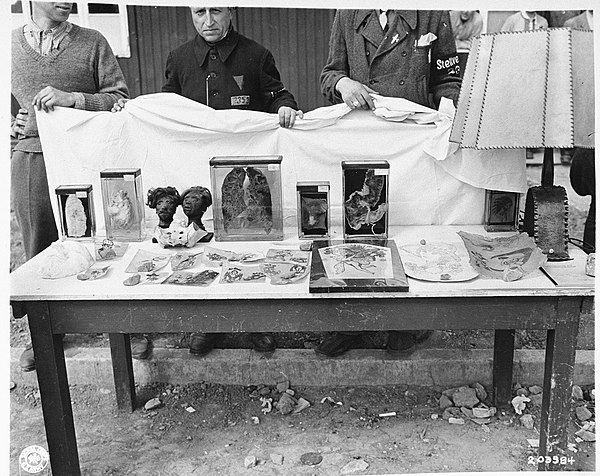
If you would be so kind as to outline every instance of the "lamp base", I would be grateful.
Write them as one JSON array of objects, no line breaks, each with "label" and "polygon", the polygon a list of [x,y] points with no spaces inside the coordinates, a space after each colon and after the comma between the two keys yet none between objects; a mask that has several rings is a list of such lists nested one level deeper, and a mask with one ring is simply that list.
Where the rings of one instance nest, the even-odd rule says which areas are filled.
[{"label": "lamp base", "polygon": [[532,187],[527,191],[523,228],[534,240],[537,245],[547,256],[549,261],[561,261],[571,259],[567,251],[568,237],[568,201],[565,187],[552,185]]}]

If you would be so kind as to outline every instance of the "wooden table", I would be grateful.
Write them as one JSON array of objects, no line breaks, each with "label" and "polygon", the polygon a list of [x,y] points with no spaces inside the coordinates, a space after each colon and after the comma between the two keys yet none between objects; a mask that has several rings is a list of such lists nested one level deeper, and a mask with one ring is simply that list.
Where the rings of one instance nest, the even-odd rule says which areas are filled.
[{"label": "wooden table", "polygon": [[[80,475],[77,447],[61,333],[109,333],[118,408],[132,411],[136,406],[129,333],[192,332],[255,332],[362,331],[438,329],[491,329],[495,330],[493,377],[493,395],[497,407],[507,407],[511,398],[514,339],[514,329],[542,329],[547,331],[547,339],[540,432],[539,456],[566,455],[570,401],[579,319],[583,301],[594,294],[594,279],[584,275],[585,254],[577,249],[570,249],[572,261],[546,264],[545,268],[560,285],[556,286],[540,272],[515,283],[481,279],[458,283],[432,283],[410,280],[410,292],[403,293],[309,294],[308,279],[286,286],[213,283],[207,288],[160,285],[123,286],[124,270],[138,247],[158,251],[157,244],[133,244],[121,260],[111,262],[112,268],[106,277],[94,282],[78,281],[74,276],[57,280],[44,280],[37,276],[40,255],[11,274],[11,301],[16,316],[28,315],[53,474]],[[485,235],[482,227],[405,227],[392,229],[390,234],[399,245],[434,236],[441,241],[460,241],[455,232],[460,229]],[[275,245],[267,243],[213,243],[212,246],[233,250],[264,250]],[[539,469],[562,470],[562,465],[539,463]],[[296,246],[298,242],[290,235],[282,245]]]}]

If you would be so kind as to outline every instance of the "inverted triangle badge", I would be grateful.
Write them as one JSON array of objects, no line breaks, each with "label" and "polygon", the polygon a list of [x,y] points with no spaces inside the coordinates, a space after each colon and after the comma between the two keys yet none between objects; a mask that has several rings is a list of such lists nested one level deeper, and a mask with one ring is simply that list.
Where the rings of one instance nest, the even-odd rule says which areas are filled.
[{"label": "inverted triangle badge", "polygon": [[237,84],[240,90],[244,89],[243,88],[244,79],[244,75],[239,75],[237,76],[233,76],[233,77]]}]

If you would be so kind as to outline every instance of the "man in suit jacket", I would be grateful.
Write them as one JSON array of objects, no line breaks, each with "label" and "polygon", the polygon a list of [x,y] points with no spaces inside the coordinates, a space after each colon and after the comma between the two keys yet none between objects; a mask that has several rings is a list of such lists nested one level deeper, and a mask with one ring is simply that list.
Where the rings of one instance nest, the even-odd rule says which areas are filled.
[{"label": "man in suit jacket", "polygon": [[[382,10],[339,10],[335,15],[330,41],[328,60],[321,74],[321,91],[333,103],[345,102],[351,108],[375,109],[371,93],[377,93],[385,96],[400,97],[424,106],[437,108],[442,97],[447,97],[457,104],[461,83],[460,67],[448,11]],[[387,351],[395,355],[409,353],[416,345],[431,336],[431,331],[390,331],[388,336]],[[315,349],[317,353],[329,357],[339,356],[361,341],[361,333],[341,332],[328,337]]]},{"label": "man in suit jacket", "polygon": [[581,14],[566,21],[563,26],[575,29],[593,30],[593,10],[586,10]]},{"label": "man in suit jacket", "polygon": [[334,20],[330,41],[328,60],[321,74],[321,91],[333,103],[345,102],[349,107],[370,109],[374,106],[369,93],[377,93],[385,96],[400,97],[425,106],[438,108],[442,95],[457,102],[461,84],[459,63],[449,15],[446,11],[386,10],[338,10]]}]

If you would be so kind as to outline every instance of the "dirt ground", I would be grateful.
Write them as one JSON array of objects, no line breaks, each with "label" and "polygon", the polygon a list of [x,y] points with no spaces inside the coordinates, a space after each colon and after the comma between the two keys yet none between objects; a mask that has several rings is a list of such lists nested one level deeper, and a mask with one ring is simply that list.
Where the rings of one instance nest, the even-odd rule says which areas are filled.
[{"label": "dirt ground", "polygon": [[[499,411],[489,424],[483,426],[468,420],[464,425],[451,424],[442,419],[438,403],[440,392],[430,388],[399,386],[359,388],[293,388],[295,396],[305,398],[312,405],[296,414],[281,415],[274,407],[268,415],[261,412],[260,394],[265,393],[277,401],[280,395],[273,384],[255,387],[227,386],[204,383],[181,386],[172,385],[146,386],[137,389],[139,408],[132,413],[117,411],[113,390],[91,386],[71,386],[71,393],[82,475],[184,476],[189,475],[240,475],[245,474],[278,475],[394,474],[409,473],[492,471],[535,471],[536,450],[529,446],[527,438],[538,439],[539,405],[530,402],[525,412],[533,415],[535,428],[530,430],[522,426],[514,410]],[[47,448],[39,393],[35,388],[17,387],[11,393],[11,474],[18,475],[18,454],[27,446],[36,444]],[[567,470],[590,471],[595,470],[595,443],[578,442],[569,454],[573,459]],[[320,462],[312,467],[302,463],[304,453],[315,453]],[[161,407],[146,411],[142,406],[155,396],[162,400]],[[342,473],[349,463],[362,465],[362,470],[352,473]],[[569,429],[571,443],[575,441],[573,433],[579,428],[574,417]],[[258,465],[246,469],[245,459],[253,455]],[[583,400],[572,404],[585,406],[593,412],[593,402]],[[380,413],[396,412],[396,416],[380,417]],[[585,398],[589,398],[589,389],[584,389]],[[326,397],[333,401],[320,402]]]}]

